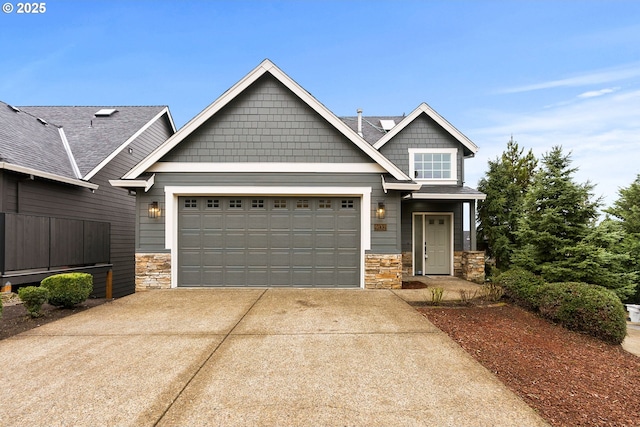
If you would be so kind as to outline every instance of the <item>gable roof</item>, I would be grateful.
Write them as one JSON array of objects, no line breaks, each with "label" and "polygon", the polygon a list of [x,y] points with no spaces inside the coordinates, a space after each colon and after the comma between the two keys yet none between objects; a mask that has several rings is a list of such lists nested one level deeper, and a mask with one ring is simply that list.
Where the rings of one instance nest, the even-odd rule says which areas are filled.
[{"label": "gable roof", "polygon": [[[107,164],[114,157],[160,117],[166,114],[175,133],[175,127],[167,106],[113,106],[109,107],[95,106],[27,106],[20,109],[40,117],[44,117],[62,128],[68,141],[69,148],[75,159],[82,179],[89,180]],[[104,115],[99,111],[113,111],[111,115]]]},{"label": "gable roof", "polygon": [[422,103],[411,113],[405,117],[375,143],[373,146],[378,150],[401,131],[422,114],[425,114],[437,123],[463,145],[467,149],[469,154],[472,156],[478,151],[478,147],[473,142],[441,116],[426,103]]},{"label": "gable roof", "polygon": [[397,179],[410,181],[409,177],[390,161],[359,136],[355,131],[348,126],[309,93],[283,72],[267,58],[253,70],[202,111],[126,174],[123,179],[136,179],[192,133],[266,73],[269,73],[298,97],[385,170]]}]

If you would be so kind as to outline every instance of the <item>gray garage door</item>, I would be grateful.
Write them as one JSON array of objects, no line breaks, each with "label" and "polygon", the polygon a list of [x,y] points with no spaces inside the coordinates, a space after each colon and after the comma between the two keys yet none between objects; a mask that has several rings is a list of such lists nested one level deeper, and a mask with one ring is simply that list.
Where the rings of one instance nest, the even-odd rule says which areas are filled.
[{"label": "gray garage door", "polygon": [[353,197],[322,198],[318,197],[258,197],[254,196],[224,197],[179,197],[179,241],[178,264],[179,286],[191,287],[258,286],[327,287],[358,287],[360,279],[360,199]]}]

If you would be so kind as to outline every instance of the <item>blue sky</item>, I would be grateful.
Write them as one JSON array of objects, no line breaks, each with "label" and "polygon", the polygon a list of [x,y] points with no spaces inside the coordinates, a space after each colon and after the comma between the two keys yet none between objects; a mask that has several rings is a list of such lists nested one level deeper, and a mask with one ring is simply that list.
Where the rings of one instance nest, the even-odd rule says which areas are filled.
[{"label": "blue sky", "polygon": [[466,161],[467,185],[475,187],[487,168],[487,160],[500,156],[512,134],[520,146],[533,149],[538,158],[556,144],[571,152],[579,183],[591,180],[608,205],[617,198],[617,189],[628,186],[640,172],[640,1],[455,1],[192,1],[188,0],[120,1],[75,1],[49,0],[42,14],[17,14],[18,1],[11,1],[13,13],[0,13],[0,100],[15,105],[168,105],[179,128],[267,57],[337,115],[354,115],[358,107],[367,115],[401,115],[426,102],[481,147],[475,159]]}]

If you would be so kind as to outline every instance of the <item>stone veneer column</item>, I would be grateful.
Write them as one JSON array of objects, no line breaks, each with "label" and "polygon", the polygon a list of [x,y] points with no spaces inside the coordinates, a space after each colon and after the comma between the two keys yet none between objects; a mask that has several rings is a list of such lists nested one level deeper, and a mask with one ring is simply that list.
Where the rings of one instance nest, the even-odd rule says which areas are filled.
[{"label": "stone veneer column", "polygon": [[135,291],[141,291],[155,289],[169,289],[171,286],[171,253],[136,253],[135,258],[136,262],[135,283]]},{"label": "stone veneer column", "polygon": [[462,278],[469,281],[477,283],[484,283],[485,279],[485,251],[466,251],[462,253]]},{"label": "stone veneer column", "polygon": [[400,289],[402,286],[402,254],[365,254],[365,288],[370,289]]},{"label": "stone veneer column", "polygon": [[463,269],[463,261],[464,253],[466,252],[460,251],[454,251],[454,277],[463,278],[465,277]]},{"label": "stone veneer column", "polygon": [[407,251],[402,253],[402,271],[403,275],[407,275],[410,276],[414,275],[413,272],[413,254],[411,251]]}]

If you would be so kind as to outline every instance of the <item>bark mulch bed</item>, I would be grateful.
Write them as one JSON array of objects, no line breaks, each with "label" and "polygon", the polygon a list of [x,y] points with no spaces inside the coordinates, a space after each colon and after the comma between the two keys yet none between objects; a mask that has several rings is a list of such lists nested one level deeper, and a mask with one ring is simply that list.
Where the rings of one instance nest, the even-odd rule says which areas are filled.
[{"label": "bark mulch bed", "polygon": [[2,314],[0,318],[0,340],[10,337],[45,324],[88,309],[107,302],[105,298],[91,298],[77,305],[73,308],[69,309],[55,307],[48,304],[44,304],[41,311],[42,316],[37,318],[31,318],[27,311],[21,303],[16,303],[17,295],[12,300],[4,301],[4,305]]},{"label": "bark mulch bed", "polygon": [[532,313],[512,305],[449,307],[421,307],[417,309],[439,328],[446,333],[544,418],[553,426],[640,426],[640,358],[623,350],[621,346],[610,345],[583,334],[570,331],[536,316]]}]

